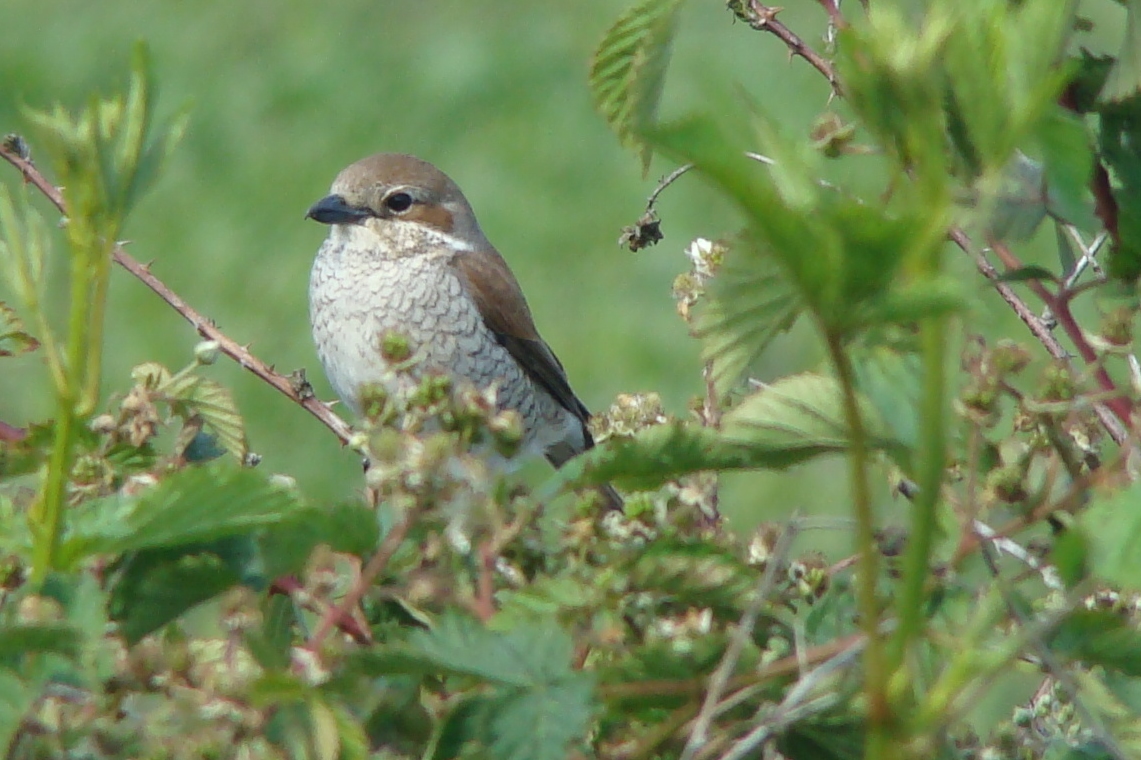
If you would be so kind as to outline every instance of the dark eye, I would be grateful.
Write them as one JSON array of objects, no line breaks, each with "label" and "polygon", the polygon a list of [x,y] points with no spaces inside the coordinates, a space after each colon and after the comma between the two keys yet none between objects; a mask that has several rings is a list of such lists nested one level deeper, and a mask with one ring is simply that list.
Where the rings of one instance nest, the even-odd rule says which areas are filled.
[{"label": "dark eye", "polygon": [[409,209],[413,203],[413,198],[408,193],[402,192],[397,192],[386,197],[383,202],[385,207],[389,210],[395,213],[401,213]]}]

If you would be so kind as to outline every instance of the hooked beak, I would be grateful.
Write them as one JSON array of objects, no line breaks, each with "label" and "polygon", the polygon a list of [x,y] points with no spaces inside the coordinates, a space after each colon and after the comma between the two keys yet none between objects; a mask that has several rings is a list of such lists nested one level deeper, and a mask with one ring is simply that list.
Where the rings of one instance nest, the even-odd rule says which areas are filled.
[{"label": "hooked beak", "polygon": [[372,215],[369,211],[351,206],[347,202],[344,197],[337,195],[330,195],[313,204],[306,213],[306,218],[325,224],[354,224]]}]

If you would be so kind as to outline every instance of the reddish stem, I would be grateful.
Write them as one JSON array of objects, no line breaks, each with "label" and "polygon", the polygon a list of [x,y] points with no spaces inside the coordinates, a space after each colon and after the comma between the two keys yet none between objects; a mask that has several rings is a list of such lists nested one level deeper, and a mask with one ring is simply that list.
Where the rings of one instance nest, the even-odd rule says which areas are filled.
[{"label": "reddish stem", "polygon": [[[1108,395],[1104,403],[1127,428],[1131,427],[1132,413],[1132,403],[1117,387],[1100,361],[1097,353],[1089,343],[1070,310],[1067,298],[1054,296],[1040,280],[1030,280],[1027,284],[1051,311],[1058,323],[1065,331],[1084,361],[1091,366],[1095,378],[1100,388]],[[997,240],[989,240],[990,247],[1009,270],[1021,269],[1023,264],[1004,244]]]}]

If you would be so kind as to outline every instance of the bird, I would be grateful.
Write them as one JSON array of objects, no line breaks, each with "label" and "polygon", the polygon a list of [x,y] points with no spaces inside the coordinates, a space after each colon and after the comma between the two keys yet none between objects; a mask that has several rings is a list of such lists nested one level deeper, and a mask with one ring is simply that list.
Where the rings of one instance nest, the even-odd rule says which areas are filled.
[{"label": "bird", "polygon": [[[310,207],[305,217],[331,227],[312,265],[309,287],[310,322],[319,359],[336,394],[356,415],[361,413],[361,391],[367,387],[393,382],[380,346],[384,335],[395,332],[407,337],[419,357],[416,371],[441,373],[482,390],[496,384],[498,405],[517,411],[523,423],[523,450],[542,453],[556,469],[595,444],[588,425],[591,414],[570,386],[565,369],[536,328],[531,310],[511,269],[480,228],[473,209],[457,184],[436,166],[409,154],[379,153],[353,163],[335,177],[328,194]],[[622,510],[622,498],[607,484],[597,489],[606,510]]]}]

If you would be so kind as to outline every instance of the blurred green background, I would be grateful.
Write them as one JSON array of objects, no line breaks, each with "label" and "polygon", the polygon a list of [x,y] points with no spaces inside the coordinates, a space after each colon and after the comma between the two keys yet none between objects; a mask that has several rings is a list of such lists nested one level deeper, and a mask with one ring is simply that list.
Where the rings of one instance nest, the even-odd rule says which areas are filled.
[{"label": "blurred green background", "polygon": [[[695,235],[720,236],[737,228],[736,216],[691,176],[668,190],[659,204],[667,240],[636,256],[615,245],[622,227],[637,220],[657,179],[674,167],[656,159],[647,178],[592,109],[586,78],[593,47],[632,0],[577,0],[571,3],[521,3],[514,0],[338,3],[258,2],[79,2],[6,0],[0,14],[0,131],[27,131],[19,106],[79,105],[92,93],[122,90],[134,41],[151,44],[163,114],[191,104],[190,130],[158,183],[128,221],[129,250],[190,303],[283,372],[305,366],[321,398],[332,397],[310,346],[306,292],[309,264],[327,229],[302,217],[343,166],[374,151],[408,151],[439,165],[463,187],[489,237],[508,259],[528,296],[540,329],[568,369],[573,385],[591,408],[604,409],[618,392],[658,390],[671,412],[681,415],[700,386],[698,348],[675,313],[669,285],[687,265],[682,250]],[[735,21],[720,0],[703,0],[686,5],[665,90],[664,117],[712,106],[714,91],[747,95],[792,134],[804,134],[830,103],[823,78],[774,39]],[[320,501],[350,497],[360,487],[359,462],[316,421],[247,373],[222,360],[211,372],[234,390],[264,469],[293,474],[306,494]],[[116,270],[113,281],[104,386],[107,394],[128,388],[130,367],[151,359],[176,369],[189,361],[198,336],[139,282]],[[830,460],[797,470],[793,477],[766,473],[729,477],[724,506],[740,527],[799,508],[810,513],[846,513],[842,463]],[[42,363],[34,355],[0,364],[0,419],[20,425],[51,416]],[[756,374],[764,380],[816,364],[819,354],[809,331],[802,326],[778,342]],[[819,50],[825,15],[815,2],[792,3],[780,17]],[[854,159],[836,169],[882,190],[874,159]],[[988,294],[978,306],[1000,325],[1013,318]],[[16,185],[15,172],[4,170],[3,181]]]}]

